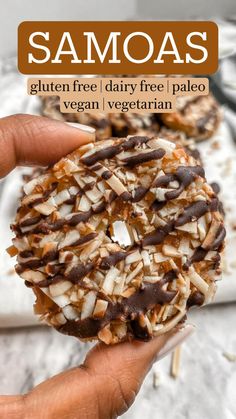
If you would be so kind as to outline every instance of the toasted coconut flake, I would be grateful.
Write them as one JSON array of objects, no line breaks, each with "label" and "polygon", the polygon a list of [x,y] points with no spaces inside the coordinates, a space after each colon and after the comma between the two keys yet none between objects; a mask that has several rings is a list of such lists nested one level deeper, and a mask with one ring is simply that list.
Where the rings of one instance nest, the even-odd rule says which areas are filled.
[{"label": "toasted coconut flake", "polygon": [[126,177],[128,182],[134,182],[136,181],[136,177],[135,174],[129,171],[126,171]]},{"label": "toasted coconut flake", "polygon": [[217,255],[217,251],[209,251],[205,257],[205,258],[206,261],[210,261],[214,259]]},{"label": "toasted coconut flake", "polygon": [[55,321],[60,325],[62,325],[66,323],[67,321],[65,317],[62,312],[59,313],[54,316]]},{"label": "toasted coconut flake", "polygon": [[23,206],[32,204],[37,200],[43,197],[42,193],[34,193],[36,194],[27,195],[22,199],[21,203]]},{"label": "toasted coconut flake", "polygon": [[49,286],[49,290],[52,297],[56,297],[61,295],[65,293],[67,291],[72,287],[72,283],[68,281],[64,280],[66,281],[61,281],[57,283],[53,284]]},{"label": "toasted coconut flake", "polygon": [[103,194],[97,187],[93,187],[93,189],[91,190],[89,190],[85,192],[87,197],[90,198],[88,199],[94,203],[97,203],[98,202],[102,199],[103,195]]},{"label": "toasted coconut flake", "polygon": [[126,193],[128,192],[127,190],[121,181],[113,174],[109,179],[106,179],[106,182],[111,188],[118,196],[123,195],[121,194]]},{"label": "toasted coconut flake", "polygon": [[78,230],[72,230],[65,234],[64,240],[61,241],[58,247],[60,249],[61,249],[67,246],[73,245],[76,241],[80,239],[80,234]]},{"label": "toasted coconut flake", "polygon": [[61,250],[59,253],[59,263],[70,263],[74,264],[79,261],[79,259],[73,252],[69,251],[65,251]]},{"label": "toasted coconut flake", "polygon": [[102,288],[105,293],[105,294],[110,295],[112,294],[114,287],[115,283],[115,279],[120,275],[120,272],[117,268],[113,267],[112,266],[106,275],[106,276],[103,283]]},{"label": "toasted coconut flake", "polygon": [[15,246],[11,245],[13,246],[9,246],[6,250],[8,254],[12,257],[16,256],[18,254],[18,250]]},{"label": "toasted coconut flake", "polygon": [[35,178],[34,178],[27,183],[23,186],[23,189],[26,195],[28,195],[32,193],[36,186],[44,183],[49,177],[48,173],[43,175],[39,176]]},{"label": "toasted coconut flake", "polygon": [[203,241],[205,239],[206,235],[207,228],[206,221],[205,217],[203,216],[198,219],[198,232],[200,240]]},{"label": "toasted coconut flake", "polygon": [[129,226],[126,222],[122,221],[115,221],[112,225],[112,240],[116,242],[121,246],[127,247],[128,246],[132,245],[134,241],[133,239],[131,230]]},{"label": "toasted coconut flake", "polygon": [[147,316],[148,315],[141,314],[139,317],[139,322],[142,328],[147,328],[148,331],[151,335],[152,331],[152,326]]},{"label": "toasted coconut flake", "polygon": [[81,175],[77,173],[73,174],[73,176],[76,181],[80,187],[81,188],[83,189],[85,185],[85,182],[81,179]]},{"label": "toasted coconut flake", "polygon": [[183,237],[181,240],[178,251],[184,255],[188,255],[189,254],[189,250],[190,242],[188,238],[187,237]]},{"label": "toasted coconut flake", "polygon": [[153,332],[159,332],[162,328],[163,330],[164,325],[162,324],[155,324],[157,325],[153,326]]},{"label": "toasted coconut flake", "polygon": [[197,234],[197,229],[198,227],[197,222],[189,222],[182,226],[176,227],[176,229],[187,232],[191,234]]},{"label": "toasted coconut flake", "polygon": [[148,275],[150,276],[145,275],[143,279],[143,281],[151,283],[157,283],[155,282],[160,281],[161,277],[157,275]]},{"label": "toasted coconut flake", "polygon": [[171,142],[167,140],[160,138],[156,139],[152,139],[149,141],[148,142],[148,146],[153,149],[157,149],[161,148],[165,150],[166,152],[166,153],[170,154],[175,150],[176,146],[174,142]]},{"label": "toasted coconut flake", "polygon": [[[213,301],[216,291],[216,286],[215,282],[211,282],[209,285],[207,294],[206,295],[205,299],[204,304],[208,304]],[[221,273],[220,274],[221,276]]]},{"label": "toasted coconut flake", "polygon": [[112,333],[109,328],[110,327],[106,327],[101,330],[100,330],[98,334],[98,338],[103,342],[108,345],[111,343],[113,338]]},{"label": "toasted coconut flake", "polygon": [[114,331],[117,336],[118,336],[119,340],[122,340],[126,335],[127,331],[127,327],[125,323],[119,323],[114,326]]},{"label": "toasted coconut flake", "polygon": [[44,280],[46,277],[42,272],[38,271],[34,271],[29,269],[30,270],[26,270],[20,274],[21,278],[23,278],[25,280],[36,284]]},{"label": "toasted coconut flake", "polygon": [[180,367],[180,362],[181,350],[181,346],[178,346],[174,351],[172,355],[171,370],[171,376],[176,379],[179,375]]},{"label": "toasted coconut flake", "polygon": [[78,211],[80,211],[85,212],[90,210],[91,206],[91,202],[87,197],[86,195],[83,195],[80,200],[78,207]]},{"label": "toasted coconut flake", "polygon": [[90,316],[93,312],[96,299],[96,293],[93,291],[89,291],[84,297],[81,314],[81,320],[82,320]]},{"label": "toasted coconut flake", "polygon": [[54,201],[56,205],[61,205],[61,204],[69,199],[70,199],[70,195],[67,189],[63,189],[65,190],[60,191],[58,194],[53,197]]},{"label": "toasted coconut flake", "polygon": [[93,313],[93,316],[99,318],[105,317],[103,316],[105,315],[108,305],[108,301],[103,300],[99,299],[98,299],[95,306]]},{"label": "toasted coconut flake", "polygon": [[32,247],[38,247],[42,248],[48,243],[52,242],[56,242],[61,236],[56,232],[54,233],[53,233],[46,235],[43,237],[41,238],[40,236],[40,241],[37,240],[37,236],[34,236],[35,240],[35,244],[33,241],[31,244]]},{"label": "toasted coconut flake", "polygon": [[236,362],[236,354],[231,353],[227,352],[224,352],[223,355],[228,361],[232,362]]},{"label": "toasted coconut flake", "polygon": [[121,295],[123,296],[121,297],[128,298],[135,293],[136,290],[135,287],[131,287],[127,288],[124,292],[123,291]]},{"label": "toasted coconut flake", "polygon": [[114,288],[112,294],[115,295],[122,295],[124,288],[126,280],[126,275],[124,274],[119,277],[119,280],[116,279]]},{"label": "toasted coconut flake", "polygon": [[143,260],[143,263],[144,267],[149,267],[151,265],[150,256],[149,258],[149,253],[145,250],[144,249],[141,253],[141,256]]},{"label": "toasted coconut flake", "polygon": [[142,260],[142,257],[139,250],[137,250],[133,252],[128,255],[125,260],[126,265],[128,265],[139,261]]},{"label": "toasted coconut flake", "polygon": [[210,228],[202,245],[203,248],[205,249],[210,248],[215,239],[217,232],[221,224],[221,222],[217,220],[213,220],[211,224]]},{"label": "toasted coconut flake", "polygon": [[65,317],[69,320],[76,320],[78,317],[78,313],[73,306],[69,305],[68,305],[64,307],[63,306],[62,310]]},{"label": "toasted coconut flake", "polygon": [[78,299],[79,300],[83,298],[85,293],[85,290],[83,289],[78,289],[77,293]]},{"label": "toasted coconut flake", "polygon": [[182,319],[185,316],[186,312],[187,311],[182,311],[184,312],[179,312],[170,320],[166,322],[163,326],[163,327],[156,331],[155,332],[155,336],[157,336],[165,333],[169,331],[175,327]]},{"label": "toasted coconut flake", "polygon": [[172,188],[176,189],[179,188],[179,182],[177,181],[173,181],[169,183],[169,187]]},{"label": "toasted coconut flake", "polygon": [[150,190],[155,196],[158,201],[163,202],[166,200],[165,194],[168,192],[170,192],[174,190],[175,189],[161,188],[151,188]]},{"label": "toasted coconut flake", "polygon": [[43,246],[42,257],[46,256],[48,254],[53,252],[54,253],[56,251],[57,247],[57,242],[53,241],[52,242],[48,242]]},{"label": "toasted coconut flake", "polygon": [[84,247],[80,254],[80,260],[83,261],[87,261],[85,260],[90,259],[92,260],[93,253],[99,248],[102,242],[102,238],[101,237],[99,241],[99,239],[95,240],[94,239],[85,246]]},{"label": "toasted coconut flake", "polygon": [[27,237],[21,237],[23,238],[18,239],[20,238],[15,238],[12,240],[13,244],[18,250],[20,252],[26,250],[30,249],[29,248],[29,243]]},{"label": "toasted coconut flake", "polygon": [[53,197],[50,197],[48,200],[43,203],[39,204],[34,206],[35,211],[36,210],[40,213],[44,215],[49,215],[54,211],[56,210],[56,204]]},{"label": "toasted coconut flake", "polygon": [[68,305],[69,303],[70,305],[70,300],[68,296],[64,294],[54,297],[50,296],[50,297],[58,306],[62,308]]},{"label": "toasted coconut flake", "polygon": [[62,205],[58,208],[58,213],[59,211],[60,215],[62,218],[71,213],[73,206],[73,205],[64,204]]},{"label": "toasted coconut flake", "polygon": [[141,261],[134,270],[128,275],[126,279],[126,283],[128,283],[134,278],[135,278],[142,269],[143,268],[143,264]]},{"label": "toasted coconut flake", "polygon": [[[208,285],[201,276],[197,273],[193,267],[190,267],[188,272],[189,278],[192,284],[200,291],[205,295],[207,294],[209,286]],[[183,276],[185,276],[184,274]]]},{"label": "toasted coconut flake", "polygon": [[69,299],[71,302],[78,302],[78,296],[76,291],[74,291],[70,294]]},{"label": "toasted coconut flake", "polygon": [[105,184],[104,186],[104,181],[101,181],[97,183],[97,186],[99,190],[100,191],[104,194],[106,191]]},{"label": "toasted coconut flake", "polygon": [[64,161],[64,167],[63,167],[66,174],[69,175],[72,173],[77,172],[79,168],[78,167],[72,160],[66,158]]},{"label": "toasted coconut flake", "polygon": [[167,245],[163,245],[162,250],[163,254],[166,256],[174,257],[178,257],[182,255],[181,254],[174,246],[169,245],[165,244]]},{"label": "toasted coconut flake", "polygon": [[155,253],[154,256],[154,261],[157,263],[161,263],[166,261],[169,260],[169,257],[165,256],[160,253]]}]

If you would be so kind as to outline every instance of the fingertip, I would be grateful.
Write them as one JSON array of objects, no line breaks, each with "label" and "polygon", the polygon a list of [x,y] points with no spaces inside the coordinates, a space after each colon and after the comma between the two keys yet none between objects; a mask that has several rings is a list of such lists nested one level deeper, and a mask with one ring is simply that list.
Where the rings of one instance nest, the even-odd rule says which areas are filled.
[{"label": "fingertip", "polygon": [[0,176],[4,176],[17,165],[41,165],[45,166],[54,163],[60,159],[73,151],[80,146],[87,143],[95,141],[95,131],[93,128],[78,124],[70,124],[45,117],[22,114],[18,114],[7,117],[0,120]]},{"label": "fingertip", "polygon": [[102,343],[97,344],[88,354],[85,362],[92,368],[100,369],[104,367],[105,364],[108,369],[110,364],[119,371],[124,365],[128,365],[131,368],[137,368],[140,372],[149,369],[153,362],[158,361],[173,351],[178,346],[186,340],[195,330],[195,326],[188,324],[188,325],[177,327],[171,331],[153,338],[148,342],[144,342],[136,340],[129,342],[128,341],[114,345],[108,346]]},{"label": "fingertip", "polygon": [[66,122],[66,125],[71,126],[69,127],[75,128],[83,132],[83,133],[90,134],[88,135],[95,139],[95,129],[92,127],[82,124],[78,123]]}]

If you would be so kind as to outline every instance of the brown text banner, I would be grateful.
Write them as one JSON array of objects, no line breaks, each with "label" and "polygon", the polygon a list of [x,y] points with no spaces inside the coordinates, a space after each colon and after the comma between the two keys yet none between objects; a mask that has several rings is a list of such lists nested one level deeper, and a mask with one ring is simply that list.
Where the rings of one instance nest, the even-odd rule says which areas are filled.
[{"label": "brown text banner", "polygon": [[18,65],[19,71],[25,74],[45,74],[49,75],[84,74],[122,75],[149,74],[211,74],[217,70],[218,62],[218,28],[214,22],[207,21],[159,22],[155,21],[137,22],[65,22],[31,22],[22,22],[18,29]]}]

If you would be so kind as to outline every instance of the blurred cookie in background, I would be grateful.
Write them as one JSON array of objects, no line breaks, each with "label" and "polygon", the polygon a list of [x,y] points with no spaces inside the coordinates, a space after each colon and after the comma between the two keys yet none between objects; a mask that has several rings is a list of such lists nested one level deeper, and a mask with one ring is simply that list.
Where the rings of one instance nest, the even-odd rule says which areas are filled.
[{"label": "blurred cookie in background", "polygon": [[160,130],[158,134],[159,137],[162,138],[168,139],[168,140],[176,143],[183,147],[188,154],[197,160],[202,164],[202,160],[200,151],[199,150],[196,146],[195,141],[192,139],[187,138],[185,134],[181,131],[174,130],[167,128],[164,125]]},{"label": "blurred cookie in background", "polygon": [[159,115],[164,125],[174,130],[183,131],[187,137],[192,137],[196,141],[201,141],[210,138],[216,131],[222,119],[222,113],[219,105],[212,94],[207,95],[209,96],[181,96],[176,99],[176,112],[170,113],[164,113]]},{"label": "blurred cookie in background", "polygon": [[155,114],[149,113],[114,113],[109,115],[112,127],[112,132],[113,136],[122,137],[135,134],[143,134],[152,136],[157,134],[160,128],[155,116]]}]

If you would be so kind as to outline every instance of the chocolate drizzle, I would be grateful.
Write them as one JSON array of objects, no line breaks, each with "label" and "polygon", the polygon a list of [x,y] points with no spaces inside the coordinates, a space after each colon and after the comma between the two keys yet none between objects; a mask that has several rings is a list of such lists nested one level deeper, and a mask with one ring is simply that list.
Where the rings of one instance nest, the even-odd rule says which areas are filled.
[{"label": "chocolate drizzle", "polygon": [[136,147],[140,145],[145,144],[150,140],[150,138],[145,136],[135,136],[131,137],[122,144],[122,147],[124,151],[127,151]]},{"label": "chocolate drizzle", "polygon": [[[164,195],[168,201],[175,198],[193,181],[196,176],[204,176],[204,170],[199,166],[194,167],[180,167],[175,174],[168,174],[157,179],[155,185],[156,187],[165,186],[170,182],[177,179],[181,183],[179,188],[173,191],[168,192]],[[75,226],[81,222],[86,222],[94,214],[99,214],[106,210],[106,203],[104,202],[98,207],[85,212],[81,212],[76,214],[71,217],[63,219],[60,219],[52,223],[45,221],[37,226],[31,233],[43,233],[60,230],[64,225]],[[137,202],[144,198],[149,189],[139,186],[134,192],[133,198],[130,193],[125,192],[119,197],[124,201]],[[188,207],[183,217],[190,217],[192,213],[197,217],[200,207],[203,207],[205,201],[199,201],[194,210]],[[154,201],[151,207],[155,212],[165,206],[165,201]],[[114,193],[110,202],[118,196]],[[169,231],[165,234],[166,236]]]},{"label": "chocolate drizzle", "polygon": [[172,220],[168,221],[164,227],[160,227],[145,236],[142,240],[142,246],[158,245],[162,243],[168,234],[174,230],[175,228],[183,225],[194,220],[196,220],[210,210],[210,204],[208,204],[204,201],[197,201],[187,207],[186,207],[180,216],[176,220]]},{"label": "chocolate drizzle", "polygon": [[209,211],[209,204],[206,202],[202,200],[193,203],[186,207],[183,212],[178,218],[175,222],[175,226],[177,227],[182,226],[190,222],[194,221],[198,219]]},{"label": "chocolate drizzle", "polygon": [[218,250],[221,246],[222,245],[224,240],[226,236],[226,232],[225,228],[222,223],[219,228],[216,234],[216,236],[211,246],[207,247],[207,250]]},{"label": "chocolate drizzle", "polygon": [[109,270],[111,266],[114,266],[119,262],[125,259],[128,255],[128,253],[127,252],[117,251],[119,252],[112,253],[108,256],[103,258],[100,264],[100,268],[105,270]]},{"label": "chocolate drizzle", "polygon": [[70,281],[74,284],[78,284],[81,279],[82,279],[89,273],[93,270],[95,266],[94,263],[87,263],[86,265],[83,264],[79,264],[71,269],[68,274],[65,275],[65,279],[69,280]]},{"label": "chocolate drizzle", "polygon": [[136,188],[133,193],[132,202],[138,202],[143,199],[149,190],[148,188],[141,186],[140,186]]},{"label": "chocolate drizzle", "polygon": [[114,157],[122,151],[122,145],[120,144],[116,145],[114,145],[98,151],[86,157],[82,157],[81,160],[85,165],[90,166],[94,165],[96,163],[101,160],[110,159]]},{"label": "chocolate drizzle", "polygon": [[204,303],[205,299],[205,296],[199,291],[194,291],[192,295],[191,294],[187,301],[187,307],[189,308],[193,306],[200,306]]},{"label": "chocolate drizzle", "polygon": [[[82,163],[88,166],[92,166],[98,162],[102,160],[110,159],[114,157],[123,151],[126,151],[134,148],[135,147],[144,143],[147,143],[150,138],[149,137],[135,136],[134,136],[125,141],[121,142],[121,143],[116,145],[116,144],[97,151],[90,155],[86,157],[82,157],[81,159]],[[137,163],[133,164],[132,161],[129,163],[127,162],[125,163],[131,167],[133,167],[133,165],[138,164],[138,159],[137,158]],[[162,153],[158,152],[160,153],[154,153],[154,157],[151,159],[160,158],[164,156],[159,157],[155,157],[156,154],[157,156]],[[140,163],[144,162],[142,161],[143,157],[140,157],[141,160]],[[148,161],[151,160],[150,156],[149,159],[144,161]],[[154,150],[153,152],[160,151],[158,150]],[[166,153],[164,152],[163,156]]]},{"label": "chocolate drizzle", "polygon": [[205,179],[205,174],[204,169],[200,166],[180,166],[175,173],[170,173],[162,176],[157,179],[154,185],[156,187],[164,187],[168,186],[170,182],[175,181],[179,182],[179,187],[176,189],[165,193],[165,200],[168,201],[177,198],[184,190],[187,187],[199,176]]},{"label": "chocolate drizzle", "polygon": [[142,239],[142,245],[143,247],[153,245],[158,245],[162,243],[166,237],[174,228],[174,222],[175,221],[171,220],[163,227],[160,227],[155,230],[155,231],[148,234]]},{"label": "chocolate drizzle", "polygon": [[52,192],[57,188],[58,184],[58,182],[53,182],[48,190],[47,190],[43,192],[42,197],[36,199],[27,206],[32,207],[34,207],[40,204],[46,202]]},{"label": "chocolate drizzle", "polygon": [[131,168],[132,168],[139,164],[144,164],[142,163],[148,162],[152,160],[157,160],[162,158],[165,154],[165,150],[160,148],[160,149],[151,151],[146,153],[141,153],[134,156],[129,157],[122,160],[125,164],[127,166]]},{"label": "chocolate drizzle", "polygon": [[41,216],[36,216],[34,217],[28,218],[21,222],[19,224],[20,227],[26,227],[36,224],[41,221]]},{"label": "chocolate drizzle", "polygon": [[[144,339],[144,335],[140,336],[140,327],[142,330],[142,325],[139,324],[138,332],[133,322],[139,321],[139,316],[154,308],[158,304],[162,305],[170,302],[176,296],[176,291],[169,291],[163,289],[164,284],[170,282],[177,277],[177,273],[173,270],[166,273],[162,279],[153,284],[143,284],[143,288],[139,289],[132,295],[128,298],[124,298],[118,303],[109,302],[107,310],[103,318],[99,319],[89,317],[83,320],[74,320],[69,321],[64,325],[58,327],[58,330],[64,334],[76,336],[83,338],[91,338],[97,336],[100,330],[104,328],[109,323],[116,320],[128,321],[133,331],[135,338],[139,339],[140,338]],[[150,335],[145,333],[146,339],[150,339]]]},{"label": "chocolate drizzle", "polygon": [[67,247],[74,246],[72,247],[80,246],[89,242],[90,241],[91,241],[96,238],[98,234],[96,233],[91,233],[89,234],[84,236],[80,238],[75,242],[69,246]]},{"label": "chocolate drizzle", "polygon": [[215,120],[216,118],[216,107],[213,107],[207,114],[197,120],[196,124],[198,129],[201,134],[208,130],[207,127],[207,123],[211,120]]}]

